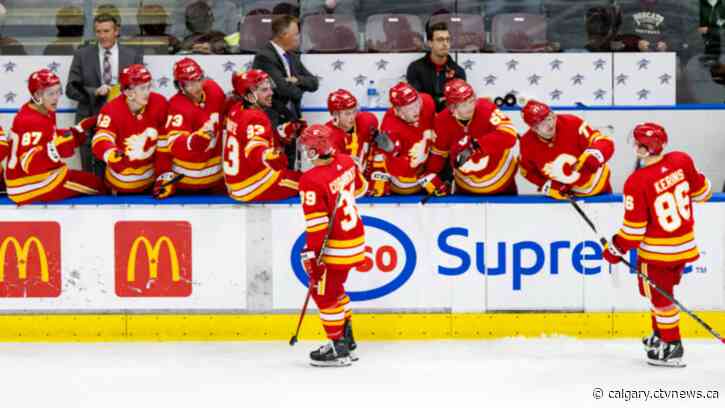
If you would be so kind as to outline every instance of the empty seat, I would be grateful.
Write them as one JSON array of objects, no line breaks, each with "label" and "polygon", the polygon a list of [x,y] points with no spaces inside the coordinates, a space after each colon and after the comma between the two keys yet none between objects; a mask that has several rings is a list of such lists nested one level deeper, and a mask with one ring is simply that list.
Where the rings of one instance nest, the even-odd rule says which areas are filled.
[{"label": "empty seat", "polygon": [[307,15],[302,22],[302,52],[327,52],[331,53],[346,52],[353,52],[358,50],[357,36],[358,32],[358,25],[355,17],[350,15],[328,14]]},{"label": "empty seat", "polygon": [[376,14],[368,17],[366,24],[366,42],[368,50],[374,52],[414,52],[423,50],[423,25],[421,20],[417,15],[403,14]]},{"label": "empty seat", "polygon": [[484,49],[485,43],[484,17],[482,15],[464,14],[439,14],[431,17],[429,24],[431,25],[442,22],[446,23],[452,38],[451,49],[455,51],[479,51]]},{"label": "empty seat", "polygon": [[256,52],[268,42],[272,37],[272,30],[271,26],[273,15],[269,14],[257,14],[253,15],[247,15],[242,22],[240,28],[239,48],[243,51],[252,52]]},{"label": "empty seat", "polygon": [[547,33],[547,21],[545,15],[520,13],[512,13],[510,14],[500,14],[494,17],[492,23],[492,42],[496,51],[503,52],[540,52],[546,50],[548,45],[546,33]]}]

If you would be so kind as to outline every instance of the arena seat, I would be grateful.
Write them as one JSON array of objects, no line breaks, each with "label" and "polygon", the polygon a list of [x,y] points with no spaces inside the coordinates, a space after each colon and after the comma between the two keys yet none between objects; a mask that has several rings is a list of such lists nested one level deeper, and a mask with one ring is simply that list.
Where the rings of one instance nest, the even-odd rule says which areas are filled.
[{"label": "arena seat", "polygon": [[312,14],[304,17],[302,24],[302,52],[330,53],[353,52],[358,51],[358,25],[354,16],[337,14],[332,15],[324,14]]},{"label": "arena seat", "polygon": [[493,18],[491,31],[492,35],[492,43],[496,52],[540,52],[545,51],[548,45],[547,38],[547,23],[546,16],[538,14],[518,13],[498,14]]},{"label": "arena seat", "polygon": [[423,25],[421,20],[418,16],[410,14],[375,14],[368,17],[366,23],[366,42],[368,51],[375,52],[415,52],[423,50]]},{"label": "arena seat", "polygon": [[432,25],[441,22],[445,22],[448,26],[449,31],[452,38],[451,50],[456,51],[479,51],[484,49],[485,45],[484,15],[462,14],[439,14],[431,17],[429,24]]}]

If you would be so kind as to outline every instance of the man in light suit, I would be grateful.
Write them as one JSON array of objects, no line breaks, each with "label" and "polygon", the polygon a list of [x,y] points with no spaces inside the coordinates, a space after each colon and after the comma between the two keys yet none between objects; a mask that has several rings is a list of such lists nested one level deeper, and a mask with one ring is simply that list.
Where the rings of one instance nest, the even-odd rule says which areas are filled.
[{"label": "man in light suit", "polygon": [[[97,115],[113,88],[117,84],[120,71],[129,65],[143,63],[142,55],[135,49],[117,44],[120,26],[116,17],[109,14],[98,14],[94,20],[94,27],[97,40],[97,44],[88,45],[75,51],[70,70],[66,88],[66,94],[70,99],[78,101],[76,122],[88,117]],[[80,150],[83,169],[98,174],[103,171],[102,165],[92,157],[90,141],[90,136],[85,146],[81,146]]]},{"label": "man in light suit", "polygon": [[265,71],[273,80],[276,86],[273,99],[272,110],[270,117],[275,125],[296,121],[301,118],[301,100],[304,92],[316,92],[319,85],[317,77],[310,73],[302,63],[299,55],[296,51],[300,42],[299,26],[297,18],[289,15],[280,15],[273,18],[272,25],[273,37],[271,41],[261,48],[255,56],[253,63],[253,68]]}]

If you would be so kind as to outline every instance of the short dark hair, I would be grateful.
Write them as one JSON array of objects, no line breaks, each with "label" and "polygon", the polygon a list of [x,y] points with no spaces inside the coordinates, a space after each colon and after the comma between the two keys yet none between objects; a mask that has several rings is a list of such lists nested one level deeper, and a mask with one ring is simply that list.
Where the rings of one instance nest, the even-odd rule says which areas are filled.
[{"label": "short dark hair", "polygon": [[282,34],[288,29],[290,25],[294,23],[298,23],[298,18],[290,15],[276,15],[272,20],[271,26],[273,37],[277,37]]},{"label": "short dark hair", "polygon": [[94,19],[94,25],[98,23],[111,22],[113,22],[116,27],[120,26],[119,25],[118,19],[114,16],[110,14],[106,13],[101,13],[103,14],[98,14]]},{"label": "short dark hair", "polygon": [[433,40],[433,36],[436,31],[449,31],[447,23],[443,22],[440,22],[432,24],[428,24],[426,31],[426,36],[428,41],[432,41]]}]

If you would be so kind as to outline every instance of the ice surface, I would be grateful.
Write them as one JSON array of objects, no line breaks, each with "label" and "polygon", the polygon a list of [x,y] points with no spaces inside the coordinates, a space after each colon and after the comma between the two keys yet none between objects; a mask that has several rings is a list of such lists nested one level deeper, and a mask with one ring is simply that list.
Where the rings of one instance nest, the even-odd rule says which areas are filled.
[{"label": "ice surface", "polygon": [[[0,406],[5,407],[206,407],[397,407],[580,407],[725,407],[725,347],[713,340],[685,341],[686,368],[663,368],[647,366],[639,340],[594,341],[567,338],[515,339],[485,341],[360,342],[360,361],[347,368],[313,368],[308,365],[308,353],[318,343],[302,342],[293,348],[282,342],[158,343],[0,344]],[[666,391],[684,390],[717,391],[720,399],[629,400],[608,398],[623,390]],[[603,389],[604,399],[597,400],[593,396],[595,387]]]}]

